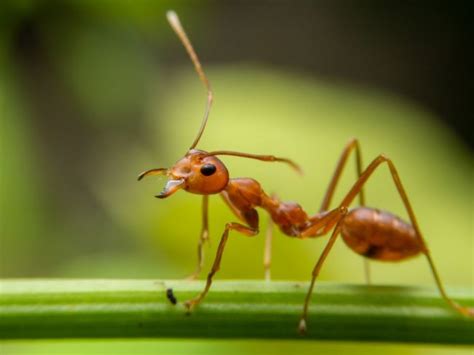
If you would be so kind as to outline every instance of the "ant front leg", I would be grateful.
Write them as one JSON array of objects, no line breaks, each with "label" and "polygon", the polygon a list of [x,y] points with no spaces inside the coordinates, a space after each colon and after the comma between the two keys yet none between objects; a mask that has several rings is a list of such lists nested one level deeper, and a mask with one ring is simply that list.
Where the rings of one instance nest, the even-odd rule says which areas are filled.
[{"label": "ant front leg", "polygon": [[199,275],[202,269],[204,261],[204,252],[203,247],[205,242],[209,240],[208,214],[208,206],[209,196],[204,194],[202,202],[202,226],[200,235],[198,243],[197,252],[198,257],[196,271],[186,278],[190,280],[195,280]]},{"label": "ant front leg", "polygon": [[[266,232],[264,251],[263,263],[264,271],[264,277],[266,281],[270,281],[271,277],[271,258],[273,234],[273,221],[270,215],[268,221]],[[258,221],[257,223],[251,219],[252,220],[247,220],[246,216],[242,212],[242,211],[233,204],[229,197],[228,193],[224,190],[221,194],[221,196],[228,207],[230,208],[234,215],[242,221],[247,223],[251,225],[255,225],[258,229]],[[272,193],[272,197],[276,197],[276,195]]]},{"label": "ant front leg", "polygon": [[209,272],[204,290],[196,297],[184,303],[185,307],[190,311],[199,304],[208,292],[211,286],[213,277],[220,268],[220,264],[225,247],[229,234],[230,230],[235,230],[245,235],[250,236],[255,236],[258,232],[258,228],[254,228],[250,227],[235,222],[233,223],[227,223],[219,244],[214,262],[210,272]]}]

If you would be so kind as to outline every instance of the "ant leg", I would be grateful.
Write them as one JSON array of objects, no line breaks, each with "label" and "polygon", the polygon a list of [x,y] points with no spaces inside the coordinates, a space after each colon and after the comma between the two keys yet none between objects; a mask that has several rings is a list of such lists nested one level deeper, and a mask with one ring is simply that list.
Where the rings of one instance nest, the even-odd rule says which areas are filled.
[{"label": "ant leg", "polygon": [[[270,281],[271,277],[271,253],[272,249],[273,229],[274,224],[270,215],[268,221],[266,232],[264,252],[264,258],[263,262],[264,270],[264,277],[266,281]],[[240,210],[232,204],[227,193],[224,191],[220,194],[227,205],[238,218],[243,221],[246,221]],[[271,197],[276,197],[273,193]]]},{"label": "ant leg", "polygon": [[187,277],[188,280],[195,280],[199,275],[202,269],[204,261],[204,253],[203,246],[206,241],[209,241],[208,213],[208,199],[209,201],[208,195],[204,195],[202,202],[202,227],[198,243],[197,252],[198,258],[197,265],[196,269],[194,273]]},{"label": "ant leg", "polygon": [[[271,281],[271,270],[272,248],[273,235],[274,227],[274,223],[272,218],[270,214],[268,216],[268,220],[265,239],[264,256],[264,277],[266,281]],[[274,193],[272,193],[271,198],[274,199],[278,196]]]},{"label": "ant leg", "polygon": [[314,237],[321,236],[326,234],[337,224],[341,217],[347,214],[347,207],[342,206],[334,209],[333,210],[318,214],[311,218],[309,226],[305,229],[301,231],[298,237],[301,239],[309,237]]},{"label": "ant leg", "polygon": [[268,220],[265,242],[264,255],[264,268],[265,280],[270,282],[271,278],[271,266],[272,248],[273,230],[273,226],[274,224],[272,219],[269,215]]},{"label": "ant leg", "polygon": [[[362,156],[359,142],[355,137],[347,143],[342,152],[337,164],[334,172],[327,189],[320,208],[320,213],[328,210],[337,185],[341,176],[350,154],[355,150],[357,176],[360,177],[362,172]],[[364,273],[366,282],[369,286],[371,284],[370,269],[369,259],[364,258]],[[359,203],[361,206],[365,206],[365,197],[364,190],[361,188],[359,195]]]},{"label": "ant leg", "polygon": [[371,275],[370,262],[368,258],[363,258],[364,272],[365,280],[367,285],[369,286],[372,284],[371,279]]},{"label": "ant leg", "polygon": [[215,273],[219,270],[222,257],[228,237],[230,230],[235,230],[245,235],[250,236],[254,236],[258,233],[258,229],[250,227],[237,223],[227,223],[219,244],[214,262],[210,272],[209,272],[204,290],[196,297],[184,303],[185,307],[190,311],[201,302],[208,292],[210,288],[212,283],[212,279]]},{"label": "ant leg", "polygon": [[[320,213],[328,210],[337,185],[341,176],[346,163],[351,152],[355,150],[356,156],[356,166],[358,178],[362,175],[362,162],[361,151],[359,143],[357,139],[353,138],[347,143],[342,152],[337,164],[334,172],[327,189],[320,208]],[[365,206],[365,197],[363,189],[361,189],[359,195],[359,199],[360,205]]]},{"label": "ant leg", "polygon": [[464,307],[453,301],[447,294],[435,266],[430,253],[421,232],[411,205],[410,203],[395,166],[390,159],[382,155],[375,158],[362,174],[358,181],[354,185],[346,196],[340,206],[348,206],[352,201],[370,176],[379,165],[385,162],[387,163],[394,183],[402,200],[416,234],[421,246],[421,251],[425,254],[436,283],[438,289],[443,299],[456,311],[466,316],[474,317],[474,309],[470,308]]},{"label": "ant leg", "polygon": [[306,296],[302,315],[300,320],[298,329],[301,334],[304,334],[306,331],[306,322],[308,311],[309,304],[314,287],[316,279],[322,266],[328,255],[337,238],[338,234],[340,233],[341,225],[343,221],[344,217],[347,213],[347,208],[344,213],[339,219],[330,238],[318,260],[312,272],[312,277],[309,289]]}]

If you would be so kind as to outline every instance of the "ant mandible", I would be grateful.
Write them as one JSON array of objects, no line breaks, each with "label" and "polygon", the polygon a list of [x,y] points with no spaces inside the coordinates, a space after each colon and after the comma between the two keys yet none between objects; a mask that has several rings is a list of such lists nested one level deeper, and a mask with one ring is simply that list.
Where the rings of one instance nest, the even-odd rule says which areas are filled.
[{"label": "ant mandible", "polygon": [[[319,237],[327,234],[332,230],[331,236],[313,269],[310,286],[305,299],[299,326],[300,333],[305,333],[309,303],[316,279],[326,258],[339,235],[352,250],[366,258],[366,280],[370,282],[369,272],[367,260],[392,261],[400,261],[421,254],[425,255],[441,296],[454,310],[466,316],[474,317],[474,309],[460,306],[447,295],[419,227],[412,208],[396,168],[391,159],[383,155],[377,157],[362,171],[361,150],[357,139],[350,140],[342,152],[318,212],[309,217],[299,204],[280,201],[277,197],[267,195],[256,180],[249,178],[230,178],[227,168],[217,156],[234,156],[270,162],[282,162],[288,164],[297,171],[301,172],[300,168],[291,160],[270,155],[260,155],[222,150],[208,152],[195,149],[205,129],[213,99],[213,92],[196,54],[175,12],[169,11],[166,18],[180,39],[193,63],[196,70],[207,91],[207,102],[201,126],[195,139],[186,154],[169,169],[161,168],[148,170],[139,175],[138,180],[146,176],[159,175],[167,176],[168,180],[164,188],[156,197],[162,199],[167,197],[181,189],[196,194],[203,195],[202,206],[202,228],[198,245],[198,266],[192,278],[197,277],[203,265],[203,245],[208,239],[208,195],[219,194],[239,220],[244,223],[232,222],[226,224],[217,251],[216,256],[203,291],[194,298],[184,302],[189,312],[202,301],[210,289],[214,275],[219,270],[222,257],[230,231],[233,230],[250,237],[256,236],[259,231],[259,216],[255,207],[261,207],[269,213],[271,222],[275,223],[285,235],[299,239]],[[375,170],[385,162],[388,166],[394,183],[403,202],[411,223],[407,223],[391,213],[365,206],[363,187]],[[355,152],[358,179],[336,208],[330,210],[330,204],[337,184],[351,152]],[[270,222],[266,240],[264,265],[267,279],[270,274],[271,223]],[[349,210],[350,205],[358,195],[360,206]]]}]

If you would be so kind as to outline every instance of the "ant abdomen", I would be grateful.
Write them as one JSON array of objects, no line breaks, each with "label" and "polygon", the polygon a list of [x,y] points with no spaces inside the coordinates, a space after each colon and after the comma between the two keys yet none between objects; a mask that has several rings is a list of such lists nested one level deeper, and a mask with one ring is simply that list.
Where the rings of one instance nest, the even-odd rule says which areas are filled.
[{"label": "ant abdomen", "polygon": [[368,258],[383,261],[396,261],[408,258],[419,254],[423,248],[412,225],[404,221],[398,217],[388,212],[366,207],[359,207],[351,210],[343,220],[341,228],[341,234],[346,244],[357,253]]}]

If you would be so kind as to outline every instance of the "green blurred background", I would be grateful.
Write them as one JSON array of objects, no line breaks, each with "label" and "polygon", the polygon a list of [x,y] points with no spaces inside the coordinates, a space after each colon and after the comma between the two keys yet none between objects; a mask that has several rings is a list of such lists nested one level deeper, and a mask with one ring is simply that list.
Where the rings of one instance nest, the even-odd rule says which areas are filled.
[{"label": "green blurred background", "polygon": [[[260,181],[267,192],[278,194],[282,199],[298,201],[310,214],[317,210],[341,149],[351,136],[360,138],[365,164],[382,152],[390,156],[398,168],[443,280],[450,286],[473,287],[473,185],[472,134],[466,127],[469,117],[460,114],[468,96],[460,52],[464,49],[463,8],[432,8],[422,1],[416,8],[373,1],[317,3],[310,2],[112,1],[59,1],[7,0],[0,3],[0,140],[1,144],[0,217],[0,277],[161,278],[182,278],[194,270],[197,240],[200,228],[200,197],[181,192],[163,201],[153,198],[165,181],[154,178],[137,184],[136,174],[152,167],[168,167],[183,155],[196,133],[203,113],[205,93],[179,41],[164,19],[167,8],[176,9],[200,56],[215,93],[215,105],[199,148],[206,150],[224,149],[289,157],[301,164],[306,174],[300,178],[287,167],[229,157],[225,159],[232,176],[250,176]],[[285,342],[167,341],[99,342],[6,342],[0,345],[4,354],[51,353],[116,353],[120,351],[182,353],[265,353],[353,351],[428,353],[467,353],[470,349],[434,347]],[[308,280],[313,265],[324,245],[325,239],[298,241],[275,233],[272,278],[280,280]],[[262,278],[263,238],[242,238],[237,234],[230,240],[218,278]],[[375,284],[434,284],[425,259],[419,258],[400,264],[371,263]],[[362,260],[339,241],[322,271],[321,280],[363,283]],[[368,204],[407,216],[385,167],[367,185]],[[206,249],[208,269],[224,224],[234,218],[219,197],[213,197],[210,204],[211,247]],[[348,190],[355,177],[352,161],[338,190],[335,202]],[[262,231],[268,218],[261,212]]]}]

